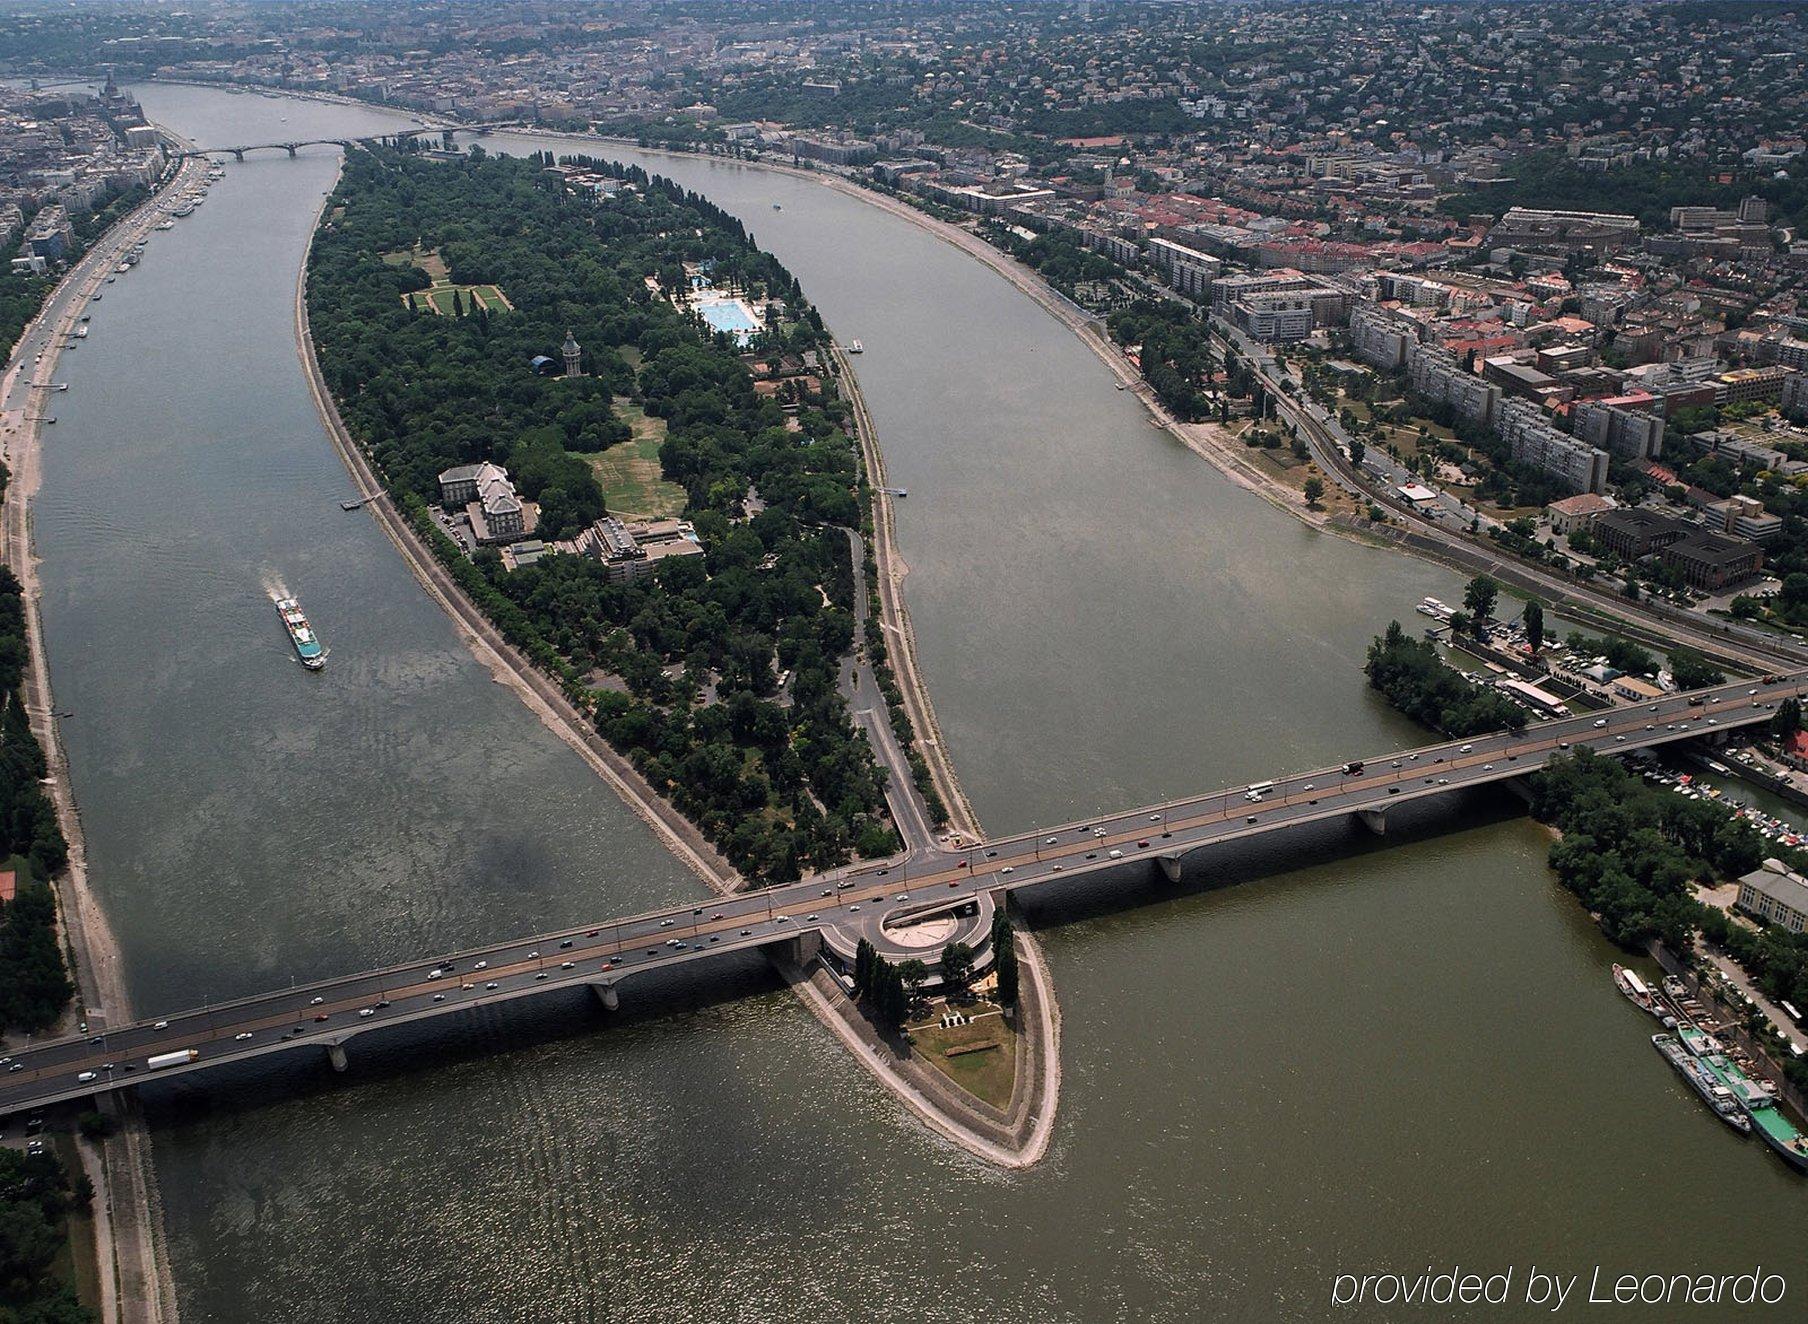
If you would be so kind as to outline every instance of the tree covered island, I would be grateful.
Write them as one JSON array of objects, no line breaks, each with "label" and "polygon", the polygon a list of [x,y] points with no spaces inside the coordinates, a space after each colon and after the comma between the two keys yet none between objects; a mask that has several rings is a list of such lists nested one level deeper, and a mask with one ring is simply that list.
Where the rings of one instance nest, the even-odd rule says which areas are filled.
[{"label": "tree covered island", "polygon": [[[611,163],[489,157],[477,148],[458,160],[387,149],[350,153],[313,245],[306,299],[319,365],[347,425],[418,532],[511,641],[555,677],[613,745],[753,882],[773,882],[897,848],[879,770],[838,686],[841,662],[856,643],[850,530],[862,524],[863,494],[848,405],[836,397],[821,320],[787,270],[753,244],[739,220],[667,180]],[[443,471],[486,462],[502,466],[539,521],[533,535],[549,552],[512,568],[489,546],[467,557],[438,519]],[[616,483],[636,473],[681,513],[702,553],[664,559],[646,576],[626,580],[593,550]],[[704,319],[710,300],[736,303],[752,328]],[[560,356],[581,345],[570,376]]]}]

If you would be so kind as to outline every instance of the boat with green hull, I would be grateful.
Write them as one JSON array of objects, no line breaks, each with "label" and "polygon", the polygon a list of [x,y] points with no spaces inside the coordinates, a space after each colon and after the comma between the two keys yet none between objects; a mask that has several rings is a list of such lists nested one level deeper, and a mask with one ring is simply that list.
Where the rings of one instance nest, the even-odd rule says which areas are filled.
[{"label": "boat with green hull", "polygon": [[300,607],[298,601],[291,597],[283,597],[276,600],[276,606],[299,660],[304,667],[312,671],[319,671],[324,667],[325,650]]},{"label": "boat with green hull", "polygon": [[1688,1050],[1703,1062],[1732,1094],[1750,1119],[1753,1131],[1794,1170],[1808,1174],[1808,1140],[1779,1109],[1773,1085],[1750,1078],[1713,1036],[1692,1025],[1679,1027],[1678,1038]]}]

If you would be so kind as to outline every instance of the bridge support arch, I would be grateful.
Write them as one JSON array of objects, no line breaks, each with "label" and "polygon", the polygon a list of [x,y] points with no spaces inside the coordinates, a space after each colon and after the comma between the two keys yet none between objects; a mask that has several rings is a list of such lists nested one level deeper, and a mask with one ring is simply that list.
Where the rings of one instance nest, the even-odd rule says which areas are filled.
[{"label": "bridge support arch", "polygon": [[1366,828],[1376,836],[1384,836],[1386,831],[1386,817],[1385,810],[1377,809],[1364,809],[1355,811],[1354,817]]},{"label": "bridge support arch", "polygon": [[285,149],[289,157],[292,159],[296,158],[298,151],[297,144],[284,144]]},{"label": "bridge support arch", "polygon": [[343,1043],[331,1042],[325,1045],[329,1063],[336,1073],[345,1073],[348,1068],[348,1060]]},{"label": "bridge support arch", "polygon": [[591,992],[603,1009],[612,1012],[619,1010],[620,1000],[618,989],[613,982],[602,981],[590,984]]},{"label": "bridge support arch", "polygon": [[243,148],[232,148],[231,151],[236,160],[242,164],[245,159],[245,152]]},{"label": "bridge support arch", "polygon": [[1163,854],[1156,857],[1155,861],[1161,872],[1170,884],[1180,884],[1182,877],[1182,857],[1178,854]]}]

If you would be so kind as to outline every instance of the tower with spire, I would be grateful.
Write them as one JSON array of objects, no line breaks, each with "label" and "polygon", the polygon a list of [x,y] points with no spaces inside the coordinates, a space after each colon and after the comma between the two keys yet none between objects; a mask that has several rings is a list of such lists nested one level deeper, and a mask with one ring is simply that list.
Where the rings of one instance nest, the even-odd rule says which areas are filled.
[{"label": "tower with spire", "polygon": [[562,347],[562,352],[564,363],[564,375],[569,378],[581,376],[581,350],[572,333],[569,329]]}]

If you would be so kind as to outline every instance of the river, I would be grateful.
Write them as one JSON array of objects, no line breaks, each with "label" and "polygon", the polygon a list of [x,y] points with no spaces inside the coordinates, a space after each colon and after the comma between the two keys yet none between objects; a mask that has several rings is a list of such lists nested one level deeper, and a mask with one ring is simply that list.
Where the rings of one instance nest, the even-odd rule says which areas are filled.
[{"label": "river", "polygon": [[[347,1080],[298,1059],[152,1103],[156,1167],[183,1319],[365,1321],[856,1318],[1022,1320],[1328,1318],[1333,1273],[1443,1268],[1738,1272],[1756,1260],[1800,1277],[1801,1187],[1775,1160],[1714,1122],[1648,1046],[1651,1025],[1610,990],[1609,949],[1544,868],[1542,832],[1489,798],[1398,818],[1385,845],[1338,828],[1256,855],[1206,857],[1183,888],[1057,898],[1036,907],[1064,1015],[1064,1094],[1051,1158],[1029,1172],[1001,1176],[924,1133],[755,965],[671,986],[601,1033],[579,1003],[484,1014],[441,1036],[358,1047]],[[292,344],[293,279],[330,156],[251,157],[108,291],[89,341],[70,357],[37,511],[48,645],[93,866],[141,1011],[675,897],[696,885],[582,765],[478,666],[367,517],[337,510],[348,483],[311,411]],[[728,164],[627,153],[735,210],[792,270],[841,336],[865,342],[859,373],[898,485],[900,540],[924,669],[962,781],[993,832],[1386,749],[1418,735],[1365,690],[1358,666],[1366,638],[1425,594],[1461,597],[1448,572],[1318,535],[1228,482],[1154,428],[1079,342],[993,272],[906,222],[812,183]],[[236,142],[367,132],[395,122],[377,111],[147,86],[147,110],[196,140]],[[263,589],[277,580],[300,594],[335,653],[321,677],[289,662]]]}]

